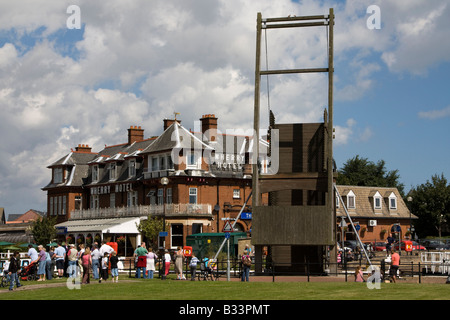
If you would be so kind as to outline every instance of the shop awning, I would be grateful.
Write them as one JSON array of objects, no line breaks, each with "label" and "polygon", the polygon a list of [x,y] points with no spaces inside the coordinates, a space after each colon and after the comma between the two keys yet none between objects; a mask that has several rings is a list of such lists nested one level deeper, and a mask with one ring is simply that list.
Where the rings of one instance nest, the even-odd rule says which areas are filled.
[{"label": "shop awning", "polygon": [[55,227],[67,228],[67,233],[105,233],[128,234],[139,234],[137,227],[140,222],[141,217],[129,217],[125,218],[97,219],[71,220],[55,225]]}]

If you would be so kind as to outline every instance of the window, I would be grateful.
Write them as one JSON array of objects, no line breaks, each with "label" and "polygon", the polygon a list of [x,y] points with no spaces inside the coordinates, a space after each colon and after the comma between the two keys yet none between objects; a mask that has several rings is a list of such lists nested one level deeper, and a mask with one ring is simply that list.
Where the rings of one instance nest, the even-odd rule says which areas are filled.
[{"label": "window", "polygon": [[50,200],[49,207],[49,213],[51,217],[54,213],[53,210],[53,206],[54,198],[52,197],[50,197],[49,202]]},{"label": "window", "polygon": [[187,163],[187,168],[196,169],[198,169],[200,165],[200,163],[199,158],[197,153],[193,151],[189,152],[188,152],[186,156],[187,157],[186,161],[187,159],[186,165]]},{"label": "window", "polygon": [[240,197],[240,189],[233,189],[233,199],[239,199]]},{"label": "window", "polygon": [[164,203],[164,189],[160,188],[159,190],[158,188],[157,200],[157,204],[159,205],[163,205]]},{"label": "window", "polygon": [[93,182],[97,182],[99,177],[99,169],[98,165],[94,165],[92,169],[92,180]]},{"label": "window", "polygon": [[134,177],[136,174],[136,162],[135,160],[131,160],[129,163],[128,171],[129,175],[129,177]]},{"label": "window", "polygon": [[63,181],[63,169],[61,168],[54,168],[54,183],[62,183]]},{"label": "window", "polygon": [[75,196],[75,210],[81,210],[82,206],[82,197],[80,196]]},{"label": "window", "polygon": [[109,179],[111,180],[115,180],[116,178],[116,163],[110,163],[109,168]]},{"label": "window", "polygon": [[396,210],[397,208],[397,199],[396,195],[392,192],[389,197],[389,209],[392,210]]},{"label": "window", "polygon": [[375,198],[374,199],[374,208],[377,209],[381,209],[381,198],[377,197]]},{"label": "window", "polygon": [[159,159],[159,168],[160,170],[164,170],[166,169],[165,164],[165,156],[161,157]]},{"label": "window", "polygon": [[193,223],[192,226],[192,234],[202,233],[202,230],[203,224],[199,223]]},{"label": "window", "polygon": [[158,171],[158,158],[154,157],[153,157],[151,161],[152,167],[151,165],[152,171]]},{"label": "window", "polygon": [[111,193],[110,196],[110,208],[115,208],[115,193]]},{"label": "window", "polygon": [[129,207],[138,205],[137,204],[137,191],[129,191],[127,194],[127,206]]},{"label": "window", "polygon": [[181,224],[171,224],[171,246],[173,249],[179,246],[182,247],[183,247],[183,225]]},{"label": "window", "polygon": [[189,204],[197,204],[197,188],[189,188]]},{"label": "window", "polygon": [[351,209],[355,209],[356,206],[355,201],[355,194],[352,192],[354,191],[350,191],[347,195],[347,208]]},{"label": "window", "polygon": [[168,204],[172,204],[172,188],[167,188],[166,191],[166,203]]},{"label": "window", "polygon": [[62,199],[62,206],[61,215],[66,215],[66,196],[63,196]]},{"label": "window", "polygon": [[99,207],[99,196],[97,195],[91,195],[91,206],[90,204],[91,209],[98,209]]}]

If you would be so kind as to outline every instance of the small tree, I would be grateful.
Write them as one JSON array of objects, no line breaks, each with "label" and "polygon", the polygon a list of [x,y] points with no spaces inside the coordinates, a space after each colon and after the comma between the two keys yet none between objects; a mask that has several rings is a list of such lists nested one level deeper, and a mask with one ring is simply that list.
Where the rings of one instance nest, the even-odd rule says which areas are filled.
[{"label": "small tree", "polygon": [[[164,230],[164,223],[163,219],[159,217],[150,216],[149,215],[147,220],[143,220],[138,224],[136,224],[139,232],[143,234],[148,240],[153,249],[157,249],[158,247],[158,242],[157,244],[159,232],[163,231]],[[166,223],[166,227],[165,229],[168,230],[169,224]]]},{"label": "small tree", "polygon": [[50,243],[56,236],[56,230],[55,226],[56,222],[56,217],[43,217],[32,222],[31,227],[31,231],[36,242],[43,245]]}]

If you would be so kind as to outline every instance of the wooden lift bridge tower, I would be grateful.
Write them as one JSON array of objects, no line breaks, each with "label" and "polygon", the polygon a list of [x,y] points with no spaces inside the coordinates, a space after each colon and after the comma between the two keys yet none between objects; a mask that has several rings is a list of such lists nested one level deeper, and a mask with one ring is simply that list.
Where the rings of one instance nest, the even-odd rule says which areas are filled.
[{"label": "wooden lift bridge tower", "polygon": [[[254,128],[256,137],[260,138],[260,84],[261,76],[300,73],[328,73],[328,108],[324,112],[324,123],[304,123],[276,124],[272,111],[268,134],[270,142],[269,156],[274,157],[274,152],[278,152],[279,165],[276,174],[264,174],[257,165],[253,166],[252,204],[253,208],[252,227],[252,243],[255,247],[256,272],[275,266],[277,271],[295,272],[302,273],[307,270],[322,272],[329,267],[334,270],[336,258],[336,239],[335,194],[333,188],[334,171],[333,158],[333,65],[333,37],[334,13],[332,7],[328,15],[275,18],[263,19],[260,12],[257,16],[256,63],[255,77]],[[327,27],[328,64],[327,68],[276,70],[261,70],[261,38],[263,30],[285,28],[300,28],[303,27]],[[268,266],[262,266],[262,256],[263,248],[268,248]],[[261,205],[262,194],[268,194],[268,205]],[[259,144],[255,143],[255,155],[260,156]],[[274,140],[279,140],[278,151],[273,144]],[[278,134],[278,139],[274,139],[274,134]]]}]

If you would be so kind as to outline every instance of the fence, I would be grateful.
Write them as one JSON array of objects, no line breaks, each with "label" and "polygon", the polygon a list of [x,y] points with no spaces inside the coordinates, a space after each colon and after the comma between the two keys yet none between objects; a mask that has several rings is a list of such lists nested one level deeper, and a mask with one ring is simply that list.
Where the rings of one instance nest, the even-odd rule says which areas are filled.
[{"label": "fence", "polygon": [[[315,278],[319,277],[325,281],[327,277],[334,276],[339,278],[346,282],[353,282],[356,266],[362,266],[365,270],[365,274],[370,275],[371,269],[364,260],[349,262],[338,263],[331,263],[327,262],[319,263],[284,263],[268,264],[265,262],[258,264],[253,261],[250,274],[254,277],[263,276],[272,278],[272,282],[277,282],[277,277],[294,276],[304,276],[308,282]],[[441,275],[439,276],[450,276],[450,253],[447,253],[448,260],[416,263],[412,261],[408,263],[400,263],[399,272],[397,276],[404,278],[408,277],[417,278],[419,283],[422,283],[422,277]],[[242,264],[239,258],[230,258],[230,278],[240,278],[242,274]],[[218,260],[212,272],[216,279],[226,277],[227,273],[227,260]],[[389,280],[390,264],[383,261],[372,263],[372,266],[380,271],[382,279]],[[136,277],[136,270],[134,260],[126,258],[123,269],[119,270],[123,275],[125,273],[132,278]],[[163,273],[162,263],[162,259],[157,259],[157,268],[154,277],[160,278]],[[186,258],[183,265],[183,271],[184,275],[190,275],[189,261]],[[200,262],[196,270],[197,276],[201,271]],[[173,265],[171,265],[169,274],[175,274]],[[262,270],[258,273],[254,270]]]}]

